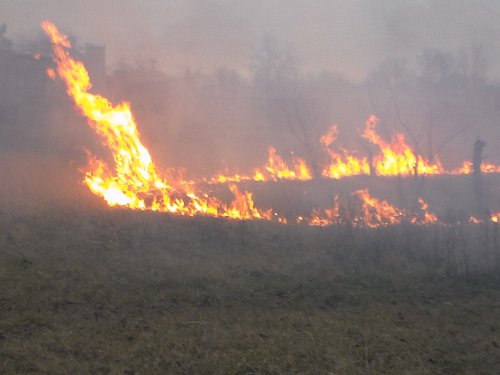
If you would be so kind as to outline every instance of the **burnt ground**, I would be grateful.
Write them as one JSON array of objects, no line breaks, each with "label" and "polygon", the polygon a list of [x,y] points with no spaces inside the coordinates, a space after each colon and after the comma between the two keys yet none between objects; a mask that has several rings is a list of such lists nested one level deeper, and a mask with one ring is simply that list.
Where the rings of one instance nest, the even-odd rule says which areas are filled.
[{"label": "burnt ground", "polygon": [[415,227],[406,225],[372,230],[343,227],[320,228],[259,222],[231,222],[201,218],[188,218],[115,210],[61,210],[53,213],[0,213],[0,374],[397,374],[495,374],[500,367],[500,231],[499,225],[478,225]]}]

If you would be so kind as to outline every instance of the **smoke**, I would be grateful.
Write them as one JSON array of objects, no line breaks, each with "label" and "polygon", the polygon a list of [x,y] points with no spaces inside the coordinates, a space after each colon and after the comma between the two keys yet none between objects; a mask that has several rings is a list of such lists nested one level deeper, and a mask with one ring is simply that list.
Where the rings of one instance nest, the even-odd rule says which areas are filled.
[{"label": "smoke", "polygon": [[[367,118],[373,113],[381,118],[381,131],[386,138],[397,130],[404,133],[413,148],[430,160],[438,153],[447,168],[453,169],[470,156],[475,137],[486,139],[485,159],[499,164],[497,118],[499,114],[500,45],[497,40],[500,5],[496,0],[461,1],[451,0],[390,0],[382,2],[374,0],[290,0],[285,3],[275,0],[234,1],[230,0],[165,0],[107,2],[75,0],[20,0],[0,3],[0,24],[7,24],[0,34],[0,153],[31,153],[33,160],[40,159],[42,154],[70,161],[72,171],[83,163],[85,147],[105,158],[99,138],[88,129],[66,96],[62,85],[47,78],[45,71],[51,64],[46,38],[41,36],[40,23],[44,20],[52,21],[75,42],[75,56],[84,60],[94,82],[96,92],[101,92],[114,101],[130,100],[143,138],[159,166],[185,168],[198,176],[209,176],[227,167],[232,171],[246,172],[265,163],[268,146],[273,145],[288,163],[296,156],[303,158],[318,171],[326,157],[320,150],[318,139],[334,123],[338,125],[339,137],[336,146],[344,146],[354,153],[371,151],[359,135]],[[101,55],[100,45],[105,46],[106,62]],[[35,52],[43,52],[40,61],[33,58]]]},{"label": "smoke", "polygon": [[113,66],[124,61],[132,63],[143,60],[154,60],[163,71],[183,71],[187,65],[193,70],[210,71],[221,65],[248,72],[248,62],[252,50],[264,34],[271,34],[294,46],[306,71],[332,70],[340,71],[353,79],[359,79],[388,57],[403,57],[411,60],[422,48],[431,48],[452,50],[471,43],[482,43],[491,50],[492,66],[498,61],[500,48],[496,38],[500,16],[500,4],[494,0],[467,1],[445,0],[427,0],[418,2],[407,0],[391,0],[382,2],[373,0],[334,1],[318,0],[307,2],[291,0],[284,6],[282,2],[257,0],[251,2],[224,0],[174,0],[166,1],[152,0],[145,3],[132,0],[109,2],[74,0],[49,1],[37,0],[21,0],[13,2],[3,2],[0,6],[0,21],[8,22],[9,34],[15,40],[32,34],[43,20],[48,19],[87,42],[106,43],[109,62]]}]

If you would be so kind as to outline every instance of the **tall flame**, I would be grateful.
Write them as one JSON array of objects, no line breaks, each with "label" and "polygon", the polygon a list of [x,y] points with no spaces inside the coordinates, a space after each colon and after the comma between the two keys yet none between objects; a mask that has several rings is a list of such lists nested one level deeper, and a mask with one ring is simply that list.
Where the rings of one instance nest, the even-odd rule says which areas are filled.
[{"label": "tall flame", "polygon": [[93,192],[103,196],[110,205],[126,205],[133,208],[145,208],[145,201],[140,195],[158,189],[169,189],[168,183],[159,177],[148,151],[140,141],[136,123],[128,103],[124,102],[114,106],[104,97],[89,93],[91,86],[89,76],[83,64],[70,56],[67,50],[72,46],[67,37],[59,33],[55,25],[45,21],[41,26],[51,39],[58,76],[66,83],[67,92],[90,124],[103,139],[112,152],[115,164],[114,175],[109,170],[103,162],[94,159],[91,164],[92,169],[86,173],[85,182]]},{"label": "tall flame", "polygon": [[53,51],[53,59],[57,68],[57,74],[66,84],[67,92],[90,124],[102,138],[106,146],[111,149],[114,161],[113,171],[102,161],[90,156],[89,167],[85,176],[85,183],[93,193],[103,197],[110,206],[118,205],[136,209],[148,209],[190,215],[199,213],[207,215],[242,219],[243,218],[270,219],[275,217],[271,211],[262,211],[254,207],[251,194],[247,193],[240,193],[235,185],[229,186],[236,199],[228,207],[214,198],[196,192],[194,187],[190,187],[185,184],[171,185],[159,175],[147,148],[142,144],[135,120],[128,103],[124,102],[114,105],[106,98],[89,92],[92,86],[87,72],[83,64],[71,57],[68,51],[71,45],[67,37],[59,33],[55,25],[49,22],[43,22],[42,27],[50,38]]}]

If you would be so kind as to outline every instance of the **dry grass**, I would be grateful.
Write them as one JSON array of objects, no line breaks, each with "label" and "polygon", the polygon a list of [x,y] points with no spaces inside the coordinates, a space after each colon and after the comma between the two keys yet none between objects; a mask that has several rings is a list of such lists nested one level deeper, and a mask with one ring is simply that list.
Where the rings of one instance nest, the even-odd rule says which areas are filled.
[{"label": "dry grass", "polygon": [[363,230],[341,227],[324,229],[251,222],[225,222],[202,218],[182,218],[117,210],[109,212],[80,212],[66,211],[33,215],[2,212],[0,219],[0,372],[7,374],[410,374],[491,374],[500,369],[500,243],[498,226],[415,227],[407,226],[373,230]]}]

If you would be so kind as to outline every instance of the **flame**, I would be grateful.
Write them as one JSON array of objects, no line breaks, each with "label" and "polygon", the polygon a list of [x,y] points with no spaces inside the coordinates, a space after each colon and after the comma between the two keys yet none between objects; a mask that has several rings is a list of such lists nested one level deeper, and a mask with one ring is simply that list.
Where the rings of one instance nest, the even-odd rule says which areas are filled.
[{"label": "flame", "polygon": [[420,204],[420,208],[423,218],[423,223],[434,223],[438,222],[438,219],[436,215],[428,211],[428,205],[420,196],[418,199],[418,203]]},{"label": "flame", "polygon": [[473,216],[472,215],[469,219],[469,223],[475,224],[479,224],[483,223],[483,220],[480,219]]},{"label": "flame", "polygon": [[271,146],[268,149],[268,159],[266,164],[263,168],[259,168],[254,171],[254,180],[259,181],[262,177],[265,181],[269,179],[276,180],[282,179],[287,180],[301,180],[303,181],[312,179],[311,174],[304,160],[300,159],[296,159],[294,162],[294,169],[290,169],[277,152],[275,148]]},{"label": "flame", "polygon": [[428,204],[421,198],[418,199],[420,207],[418,212],[411,212],[395,207],[388,202],[371,196],[367,189],[361,189],[352,193],[348,201],[341,204],[339,196],[334,196],[334,204],[332,209],[313,210],[311,217],[307,221],[310,225],[325,226],[335,224],[347,224],[359,227],[364,227],[375,228],[384,226],[401,224],[404,221],[419,225],[437,223],[438,220],[435,214],[428,212]]},{"label": "flame", "polygon": [[370,166],[366,158],[358,158],[350,154],[345,148],[341,148],[341,153],[337,153],[328,147],[338,138],[338,130],[336,125],[332,125],[329,129],[327,133],[320,137],[320,143],[322,147],[328,154],[331,162],[325,166],[322,172],[322,176],[335,179],[339,179],[348,176],[361,175],[370,173]]},{"label": "flame", "polygon": [[[407,176],[416,175],[467,174],[472,173],[472,161],[465,161],[461,167],[448,172],[442,165],[438,157],[432,162],[415,152],[407,143],[404,134],[396,132],[392,135],[390,143],[386,141],[377,133],[375,128],[379,120],[375,115],[371,115],[367,121],[362,136],[378,147],[379,153],[369,160],[365,157],[358,157],[352,154],[345,148],[341,147],[338,151],[334,151],[331,147],[338,137],[338,129],[336,125],[332,125],[325,134],[319,138],[321,149],[329,155],[329,162],[323,167],[321,175],[326,178],[339,179],[351,176],[375,174],[382,176]],[[230,175],[227,171],[219,174],[205,181],[212,183],[221,183],[246,181],[295,180],[307,181],[312,179],[312,173],[305,160],[298,158],[294,159],[294,168],[291,170],[271,145],[268,150],[268,161],[263,167],[255,168],[252,175],[238,174]],[[500,173],[500,167],[494,164],[483,162],[480,169],[484,173]]]},{"label": "flame", "polygon": [[[339,199],[338,195],[334,195],[334,203],[332,209],[322,209],[324,210],[314,209],[310,217],[307,221],[309,225],[318,226],[326,226],[334,224],[339,224],[343,222],[339,214],[340,210],[340,206]],[[300,223],[303,221],[303,217],[299,217],[299,220],[296,221]]]},{"label": "flame", "polygon": [[[370,161],[365,157],[358,157],[342,146],[337,152],[331,147],[338,138],[338,129],[336,125],[332,125],[325,134],[321,136],[319,140],[321,148],[329,157],[329,162],[324,165],[321,175],[326,178],[339,179],[351,176],[375,174],[382,176],[392,176],[396,175],[405,176],[416,175],[463,174],[472,174],[472,161],[465,161],[461,167],[449,172],[443,166],[437,156],[435,162],[431,162],[421,155],[417,154],[407,143],[404,134],[395,132],[392,136],[390,142],[385,141],[377,132],[375,128],[379,120],[376,116],[372,115],[368,118],[362,136],[378,147],[379,151]],[[294,169],[289,168],[272,145],[268,150],[268,159],[266,164],[262,167],[254,169],[253,174],[237,174],[221,173],[205,181],[212,183],[226,183],[231,182],[254,181],[298,180],[305,181],[313,179],[312,174],[305,160],[298,158],[294,159]],[[481,169],[483,173],[500,173],[500,167],[494,164],[483,162]]]},{"label": "flame", "polygon": [[[473,172],[473,163],[470,161],[464,161],[461,167],[451,171],[450,173],[453,174],[457,175],[466,174],[472,174]],[[483,161],[481,165],[481,172],[485,174],[496,173],[500,173],[500,166],[490,163],[485,162]]]},{"label": "flame", "polygon": [[375,128],[379,120],[376,116],[371,115],[367,121],[365,129],[362,136],[373,144],[378,146],[381,153],[373,158],[373,162],[377,175],[401,175],[426,174],[443,174],[445,171],[438,158],[434,164],[421,155],[416,154],[406,142],[404,134],[400,133],[394,133],[390,142],[386,142],[381,136],[376,133]]},{"label": "flame", "polygon": [[274,147],[270,146],[268,149],[268,156],[266,164],[260,168],[255,168],[251,176],[237,174],[231,175],[227,173],[220,173],[208,180],[209,183],[223,183],[249,181],[267,181],[290,180],[295,180],[306,181],[312,179],[312,173],[305,160],[296,157],[293,161],[294,163],[293,170],[284,162],[283,158],[279,155]]},{"label": "flame", "polygon": [[[490,215],[489,220],[494,223],[500,223],[500,211],[496,212],[495,212]],[[471,216],[469,219],[469,223],[476,224],[480,224],[484,223],[484,220]]]},{"label": "flame", "polygon": [[256,218],[263,218],[271,220],[273,214],[272,210],[262,211],[259,210],[254,207],[254,203],[252,198],[252,194],[248,192],[240,193],[236,185],[230,183],[229,188],[236,198],[231,204],[227,212],[228,217],[237,218],[247,219]]},{"label": "flame", "polygon": [[49,68],[47,68],[46,71],[47,75],[50,79],[55,80],[56,76],[55,71],[53,69]]},{"label": "flame", "polygon": [[[105,97],[90,92],[92,87],[89,76],[82,62],[74,59],[68,52],[71,47],[69,40],[50,22],[43,22],[42,27],[50,37],[56,69],[47,69],[48,76],[55,80],[56,75],[65,83],[67,92],[81,113],[111,151],[114,163],[110,165],[88,153],[88,164],[84,171],[84,182],[93,193],[103,198],[109,206],[122,206],[139,210],[150,210],[191,216],[197,214],[235,219],[252,219],[273,220],[286,224],[287,220],[271,210],[256,209],[251,192],[241,191],[235,183],[243,181],[312,180],[312,173],[304,159],[297,158],[293,159],[293,168],[289,167],[273,146],[269,147],[266,165],[255,169],[251,175],[237,175],[219,174],[208,182],[229,183],[228,187],[234,198],[229,205],[204,192],[197,182],[188,180],[178,171],[169,170],[165,175],[160,174],[148,150],[141,141],[139,131],[129,103],[124,102],[114,105]],[[295,221],[321,226],[345,223],[356,226],[376,227],[397,224],[406,221],[417,224],[437,223],[437,217],[428,211],[428,205],[422,199],[418,200],[420,208],[414,212],[396,208],[386,201],[372,197],[365,188],[352,193],[348,200],[342,200],[335,195],[332,209],[315,209],[309,218],[297,217]],[[380,153],[372,159],[376,174],[383,175],[437,174],[446,172],[439,161],[432,163],[414,152],[407,144],[403,134],[397,133],[387,143],[374,130],[379,119],[371,115],[362,136],[379,147]],[[326,134],[319,139],[330,158],[330,162],[323,170],[323,176],[334,178],[370,173],[370,164],[366,158],[355,157],[342,147],[338,153],[330,149],[338,135],[337,126],[332,126]],[[487,173],[500,173],[500,167],[490,164],[483,164],[482,169]],[[470,173],[472,163],[464,162],[462,173]],[[500,212],[491,215],[491,221],[500,222]]]},{"label": "flame", "polygon": [[310,169],[306,162],[302,159],[297,157],[294,161],[294,167],[296,178],[301,181],[305,181],[313,179],[312,178],[312,174]]},{"label": "flame", "polygon": [[[50,38],[53,51],[53,60],[56,65],[57,75],[65,82],[67,92],[90,125],[101,137],[104,143],[112,152],[114,163],[113,171],[105,162],[89,156],[88,168],[85,172],[84,182],[94,194],[101,196],[111,206],[125,206],[133,209],[162,211],[186,215],[200,214],[239,219],[276,219],[271,210],[263,211],[255,208],[251,193],[241,193],[235,185],[228,186],[236,199],[228,206],[214,198],[196,191],[196,187],[183,182],[170,184],[160,176],[148,150],[141,142],[136,122],[131,110],[129,103],[124,102],[114,105],[104,97],[90,93],[91,85],[88,73],[82,63],[72,58],[67,50],[72,47],[67,37],[59,33],[55,25],[45,21],[41,26]],[[49,69],[49,76],[53,75]]]},{"label": "flame", "polygon": [[373,197],[369,194],[367,189],[362,189],[353,193],[362,201],[362,215],[361,215],[355,219],[361,221],[361,225],[364,224],[369,227],[376,227],[391,224],[399,224],[405,215],[405,211],[398,209],[390,204],[386,201],[381,201]]}]

